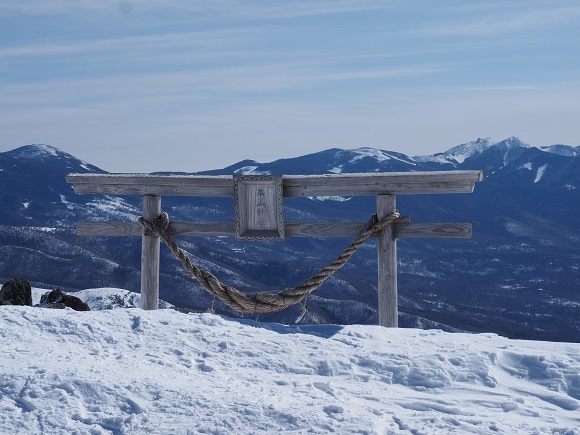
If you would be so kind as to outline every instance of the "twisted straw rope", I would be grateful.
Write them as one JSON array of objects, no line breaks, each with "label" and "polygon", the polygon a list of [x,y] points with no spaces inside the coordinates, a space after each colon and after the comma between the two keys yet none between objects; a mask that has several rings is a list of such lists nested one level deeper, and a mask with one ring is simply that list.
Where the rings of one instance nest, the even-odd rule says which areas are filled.
[{"label": "twisted straw rope", "polygon": [[301,301],[318,288],[331,276],[347,262],[354,253],[373,235],[377,235],[386,227],[393,224],[400,216],[398,211],[380,220],[374,215],[354,242],[349,246],[333,261],[312,277],[304,281],[294,288],[288,288],[276,293],[261,292],[252,294],[245,294],[233,287],[222,283],[210,272],[199,268],[193,264],[187,255],[171,238],[168,234],[169,222],[169,215],[163,211],[152,223],[140,216],[139,221],[144,230],[144,235],[160,237],[183,266],[200,284],[203,289],[238,312],[247,313],[266,313],[277,312]]}]

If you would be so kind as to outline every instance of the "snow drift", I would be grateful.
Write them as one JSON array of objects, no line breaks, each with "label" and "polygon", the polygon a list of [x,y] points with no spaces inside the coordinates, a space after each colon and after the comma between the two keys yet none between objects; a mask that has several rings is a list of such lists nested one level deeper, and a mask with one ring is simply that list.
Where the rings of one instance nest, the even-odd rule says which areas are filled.
[{"label": "snow drift", "polygon": [[144,311],[134,308],[81,312],[24,307],[0,307],[0,433],[84,434],[165,433],[179,434],[318,433],[370,434],[399,433],[540,433],[577,434],[580,423],[580,344],[509,340],[493,334],[453,334],[435,330],[387,329],[376,326],[293,326],[223,318],[209,314],[184,314],[172,310]]}]

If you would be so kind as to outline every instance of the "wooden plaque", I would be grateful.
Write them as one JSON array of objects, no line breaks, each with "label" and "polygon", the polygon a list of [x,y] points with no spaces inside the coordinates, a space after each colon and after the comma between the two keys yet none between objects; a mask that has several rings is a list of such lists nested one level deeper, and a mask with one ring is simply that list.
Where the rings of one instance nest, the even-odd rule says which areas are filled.
[{"label": "wooden plaque", "polygon": [[283,213],[283,199],[282,176],[245,176],[234,176],[234,193],[236,228],[236,240],[276,240],[283,241],[285,237]]}]

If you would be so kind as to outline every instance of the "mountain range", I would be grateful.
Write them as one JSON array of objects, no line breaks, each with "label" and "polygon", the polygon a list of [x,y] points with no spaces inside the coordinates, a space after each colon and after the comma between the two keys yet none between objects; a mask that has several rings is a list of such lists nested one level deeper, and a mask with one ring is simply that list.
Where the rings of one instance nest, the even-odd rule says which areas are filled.
[{"label": "mountain range", "polygon": [[[580,147],[563,145],[535,148],[513,137],[497,142],[487,138],[455,146],[442,153],[425,156],[408,156],[402,153],[371,148],[331,149],[313,154],[265,163],[247,160],[225,168],[206,171],[202,174],[315,174],[483,169],[485,177],[472,194],[434,195],[399,195],[396,204],[403,215],[410,215],[413,222],[472,222],[473,239],[400,239],[398,243],[400,326],[444,329],[450,331],[493,332],[513,338],[580,342],[580,155]],[[71,291],[110,286],[139,292],[140,240],[136,237],[79,237],[74,234],[75,221],[136,220],[142,212],[140,196],[76,195],[64,179],[67,173],[107,173],[49,145],[28,145],[0,154],[0,278],[6,281],[20,276],[38,287]],[[189,253],[193,261],[215,274],[223,281],[245,291],[275,291],[298,284],[335,258],[352,240],[288,238],[285,242],[242,242],[226,237],[179,238],[178,243]],[[309,298],[304,323],[377,324],[376,242],[368,242],[338,273]],[[367,221],[377,208],[373,197],[286,198],[284,212],[286,221]],[[166,249],[162,248],[160,297],[182,310],[203,311],[210,307],[228,316],[238,315],[202,291]],[[227,198],[163,197],[162,207],[173,220],[233,221],[233,199]],[[299,305],[271,315],[260,315],[259,320],[293,323],[298,315]]]}]

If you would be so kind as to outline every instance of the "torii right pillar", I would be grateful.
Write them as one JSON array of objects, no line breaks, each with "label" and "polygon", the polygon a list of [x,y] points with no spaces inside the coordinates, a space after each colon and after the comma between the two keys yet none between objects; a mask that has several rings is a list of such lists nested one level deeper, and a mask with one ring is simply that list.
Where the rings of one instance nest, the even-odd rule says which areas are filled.
[{"label": "torii right pillar", "polygon": [[[398,328],[397,262],[397,256],[395,226],[394,224],[388,226],[383,229],[378,239],[377,245],[378,249],[378,310],[379,326]],[[378,221],[397,211],[396,210],[396,195],[377,195],[377,213]]]}]

